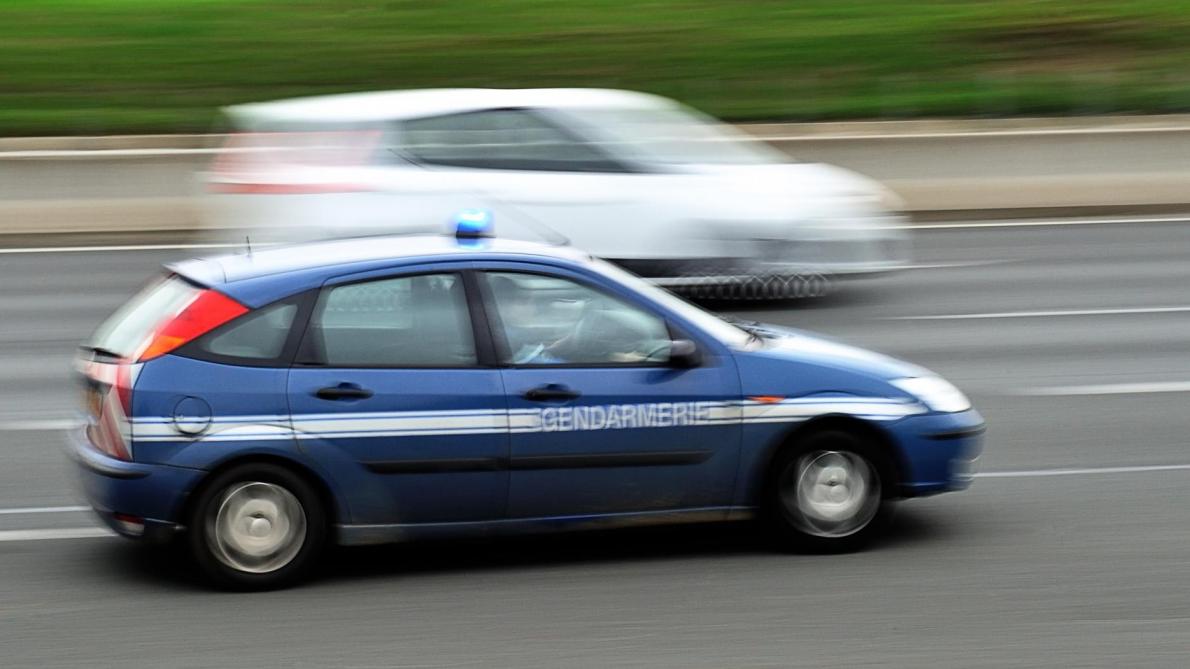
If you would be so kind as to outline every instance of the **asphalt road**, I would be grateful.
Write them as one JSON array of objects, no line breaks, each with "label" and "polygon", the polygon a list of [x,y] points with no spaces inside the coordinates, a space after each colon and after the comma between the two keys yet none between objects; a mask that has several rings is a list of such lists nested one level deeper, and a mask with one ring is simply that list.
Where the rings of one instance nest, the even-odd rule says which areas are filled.
[{"label": "asphalt road", "polygon": [[812,329],[925,364],[965,388],[990,422],[982,476],[969,492],[903,503],[889,539],[871,551],[840,557],[775,555],[743,528],[700,527],[338,551],[315,583],[285,592],[245,595],[208,592],[178,568],[181,559],[167,550],[144,550],[115,538],[48,539],[43,530],[89,526],[86,513],[61,509],[77,504],[57,431],[75,402],[68,366],[72,346],[161,262],[192,251],[0,254],[0,627],[0,666],[687,667],[899,666],[1032,667],[1185,666],[1190,649],[1190,394],[1190,222],[1170,223],[923,230],[917,235],[917,269],[845,289],[832,298],[804,304],[732,308],[747,317]]}]

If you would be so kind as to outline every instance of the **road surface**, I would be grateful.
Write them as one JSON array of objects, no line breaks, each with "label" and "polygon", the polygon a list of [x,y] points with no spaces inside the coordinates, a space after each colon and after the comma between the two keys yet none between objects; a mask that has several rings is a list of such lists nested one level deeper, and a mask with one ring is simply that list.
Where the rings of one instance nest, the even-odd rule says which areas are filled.
[{"label": "road surface", "polygon": [[947,376],[969,393],[990,424],[981,477],[969,492],[903,503],[889,539],[871,551],[846,556],[791,556],[771,553],[744,528],[712,526],[338,551],[315,583],[283,592],[242,595],[206,591],[178,568],[180,558],[167,550],[143,550],[115,537],[87,536],[93,524],[72,490],[59,432],[76,399],[68,368],[71,348],[161,262],[195,252],[172,250],[0,254],[0,623],[3,666],[504,667],[896,667],[1185,666],[1190,640],[1190,221],[1164,223],[940,228],[918,232],[916,269],[853,287],[813,304],[733,306],[740,316],[810,329],[917,361]]}]

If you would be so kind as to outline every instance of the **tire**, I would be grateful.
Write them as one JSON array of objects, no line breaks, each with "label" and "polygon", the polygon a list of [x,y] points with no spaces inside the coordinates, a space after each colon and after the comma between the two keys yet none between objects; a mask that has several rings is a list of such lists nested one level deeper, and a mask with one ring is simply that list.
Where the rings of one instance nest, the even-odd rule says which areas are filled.
[{"label": "tire", "polygon": [[191,511],[187,544],[191,554],[200,569],[216,586],[236,590],[265,590],[288,586],[306,576],[326,545],[328,526],[326,511],[315,489],[299,474],[278,465],[261,463],[240,465],[219,474],[202,486]]},{"label": "tire", "polygon": [[839,429],[828,429],[808,435],[778,454],[772,465],[765,490],[764,511],[770,527],[783,548],[805,552],[834,553],[855,551],[865,547],[882,534],[892,514],[895,485],[894,469],[886,455],[858,434]]}]

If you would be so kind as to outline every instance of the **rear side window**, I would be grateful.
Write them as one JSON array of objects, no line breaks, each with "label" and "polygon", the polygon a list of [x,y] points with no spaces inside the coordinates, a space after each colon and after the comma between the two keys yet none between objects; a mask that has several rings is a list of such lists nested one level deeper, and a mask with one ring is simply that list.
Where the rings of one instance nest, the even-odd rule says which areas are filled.
[{"label": "rear side window", "polygon": [[431,274],[386,279],[336,286],[323,291],[313,314],[303,348],[310,363],[338,367],[454,367],[474,365],[477,361],[473,335],[461,276],[454,274]]},{"label": "rear side window", "polygon": [[200,340],[197,345],[200,350],[218,357],[257,361],[276,359],[281,355],[298,309],[297,303],[278,303],[245,315]]},{"label": "rear side window", "polygon": [[175,316],[196,299],[203,290],[174,275],[170,275],[145,287],[102,323],[86,345],[96,351],[118,357],[133,357],[141,345],[145,343],[154,330],[164,321]]}]

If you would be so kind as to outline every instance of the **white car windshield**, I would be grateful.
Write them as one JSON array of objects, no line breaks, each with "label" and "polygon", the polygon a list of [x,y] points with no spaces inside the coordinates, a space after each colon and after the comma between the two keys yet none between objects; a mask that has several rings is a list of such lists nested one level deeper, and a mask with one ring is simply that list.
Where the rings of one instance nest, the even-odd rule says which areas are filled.
[{"label": "white car windshield", "polygon": [[648,282],[606,261],[594,259],[593,263],[600,272],[616,281],[629,287],[635,292],[648,298],[684,318],[709,335],[732,348],[742,348],[754,339],[753,335],[655,285]]},{"label": "white car windshield", "polygon": [[610,154],[645,163],[669,165],[696,164],[740,165],[790,162],[788,157],[760,141],[755,140],[727,125],[693,111],[674,106],[651,107],[589,108],[567,108],[561,111],[580,122],[592,140]]}]

